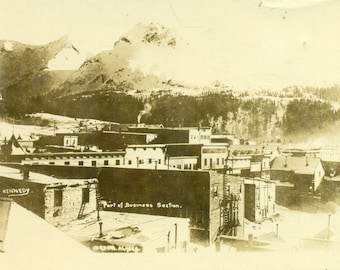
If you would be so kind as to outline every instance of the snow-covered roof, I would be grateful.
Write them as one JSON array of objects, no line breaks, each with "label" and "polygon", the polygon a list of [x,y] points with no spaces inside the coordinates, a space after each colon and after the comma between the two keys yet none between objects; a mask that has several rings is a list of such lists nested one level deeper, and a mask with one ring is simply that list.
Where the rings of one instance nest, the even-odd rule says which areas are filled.
[{"label": "snow-covered roof", "polygon": [[[57,259],[61,262],[74,254],[81,255],[85,258],[91,253],[87,248],[69,237],[33,213],[26,209],[15,203],[12,203],[9,215],[6,234],[4,244],[4,253],[0,253],[0,259],[2,263],[11,258],[13,259],[6,261],[11,262],[12,266],[8,268],[4,267],[4,269],[24,269],[33,262],[37,264],[42,263],[44,260],[48,264]],[[24,257],[29,258],[29,261],[22,258]],[[20,266],[22,267],[17,268],[13,265]],[[60,263],[56,264],[60,267]],[[45,269],[51,269],[50,267]]]},{"label": "snow-covered roof", "polygon": [[[61,179],[38,173],[30,172],[29,175],[29,179],[24,181],[30,182],[48,185],[51,186],[56,186],[63,185],[67,186],[72,185],[72,186],[77,185],[81,185],[85,183],[96,183],[98,179]],[[19,169],[12,168],[5,166],[0,166],[0,177],[3,177],[15,180],[23,180],[23,176]]]},{"label": "snow-covered roof", "polygon": [[279,156],[274,159],[271,168],[271,170],[287,171],[293,171],[298,174],[314,174],[317,167],[320,162],[321,164],[321,159],[319,158],[303,157],[283,156]]}]

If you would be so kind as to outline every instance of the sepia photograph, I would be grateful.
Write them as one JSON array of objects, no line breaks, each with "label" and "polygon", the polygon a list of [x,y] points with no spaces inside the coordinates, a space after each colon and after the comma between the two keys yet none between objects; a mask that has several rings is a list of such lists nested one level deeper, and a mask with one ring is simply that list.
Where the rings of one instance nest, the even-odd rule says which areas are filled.
[{"label": "sepia photograph", "polygon": [[170,269],[302,269],[323,270],[337,269],[340,244],[340,0],[142,0],[0,0],[0,267],[4,269]]}]

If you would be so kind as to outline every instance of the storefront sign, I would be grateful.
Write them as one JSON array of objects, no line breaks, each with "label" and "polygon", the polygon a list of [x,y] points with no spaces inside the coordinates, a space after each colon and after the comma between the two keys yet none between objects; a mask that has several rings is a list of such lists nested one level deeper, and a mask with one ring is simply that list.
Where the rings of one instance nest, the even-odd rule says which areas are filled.
[{"label": "storefront sign", "polygon": [[96,252],[105,252],[124,253],[142,253],[143,249],[143,247],[137,244],[134,245],[127,243],[127,245],[123,245],[114,243],[110,243],[106,241],[100,240],[93,240],[89,242],[90,249]]},{"label": "storefront sign", "polygon": [[30,188],[9,188],[7,189],[3,189],[2,191],[2,195],[7,197],[24,196],[29,194],[30,192]]},{"label": "storefront sign", "polygon": [[109,208],[118,208],[122,209],[131,208],[182,208],[182,205],[178,204],[170,203],[172,202],[166,203],[158,202],[154,204],[152,203],[137,203],[123,202],[115,203],[117,202],[112,203],[108,203],[104,202],[103,205],[103,207],[104,209]]}]

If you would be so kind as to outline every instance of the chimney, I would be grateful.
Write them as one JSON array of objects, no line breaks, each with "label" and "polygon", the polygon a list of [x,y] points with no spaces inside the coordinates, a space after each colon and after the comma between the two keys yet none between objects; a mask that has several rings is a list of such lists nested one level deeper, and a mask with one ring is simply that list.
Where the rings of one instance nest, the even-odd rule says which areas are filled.
[{"label": "chimney", "polygon": [[29,166],[30,165],[26,164],[24,165],[23,166],[22,172],[23,174],[23,181],[25,181],[29,180]]}]

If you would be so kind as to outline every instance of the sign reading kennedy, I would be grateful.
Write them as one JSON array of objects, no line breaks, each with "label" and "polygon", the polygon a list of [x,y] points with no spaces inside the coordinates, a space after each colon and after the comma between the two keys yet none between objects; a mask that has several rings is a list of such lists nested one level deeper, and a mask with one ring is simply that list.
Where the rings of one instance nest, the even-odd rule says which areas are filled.
[{"label": "sign reading kennedy", "polygon": [[5,197],[9,197],[24,196],[28,195],[30,192],[30,188],[26,187],[22,187],[20,188],[8,188],[2,189],[1,188],[0,193],[1,191],[0,196]]}]

